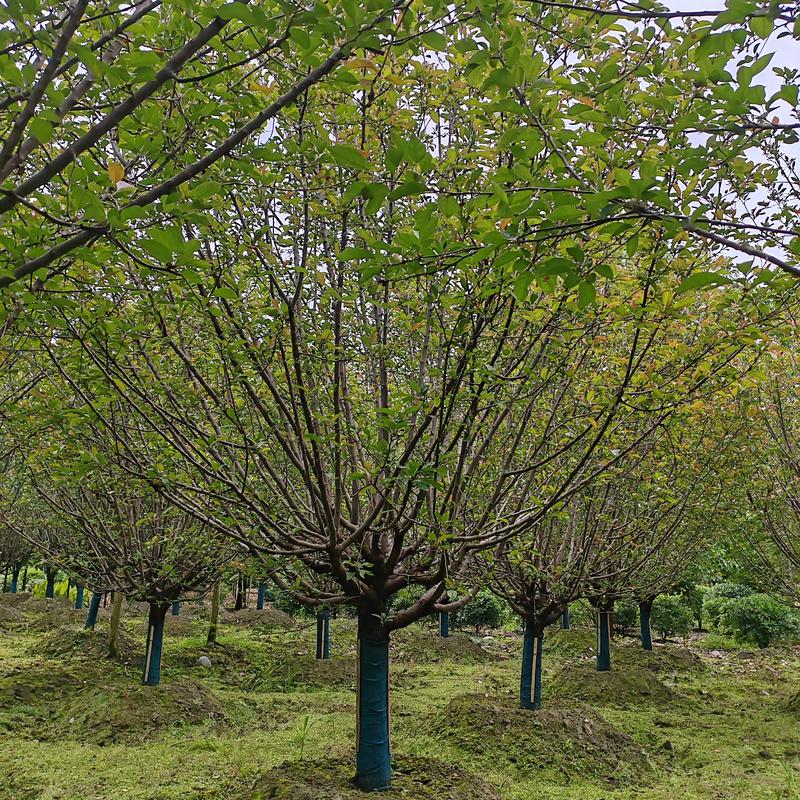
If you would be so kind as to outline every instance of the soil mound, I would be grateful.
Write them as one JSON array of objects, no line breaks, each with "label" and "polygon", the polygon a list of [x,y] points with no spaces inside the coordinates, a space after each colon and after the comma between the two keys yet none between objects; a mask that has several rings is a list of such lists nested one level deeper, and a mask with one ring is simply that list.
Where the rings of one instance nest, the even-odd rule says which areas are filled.
[{"label": "soil mound", "polygon": [[451,634],[448,638],[428,633],[402,630],[392,635],[391,658],[395,661],[414,663],[434,663],[445,661],[464,663],[484,663],[498,660],[502,657],[497,653],[488,651],[468,636],[463,634]]},{"label": "soil mound", "polygon": [[553,654],[572,657],[579,656],[591,657],[596,649],[596,635],[594,631],[586,629],[573,628],[568,630],[556,629],[551,634],[550,629],[545,631],[543,647],[543,655]]},{"label": "soil mound", "polygon": [[6,606],[7,607],[11,606],[17,608],[27,602],[27,601],[34,596],[28,592],[23,593],[19,592],[17,593],[4,593],[0,594],[0,607]]},{"label": "soil mound", "polygon": [[317,659],[310,655],[303,655],[279,661],[274,666],[274,677],[287,688],[294,686],[303,685],[319,688],[332,688],[355,687],[356,673],[356,658],[345,656],[326,659]]},{"label": "soil mound", "polygon": [[653,651],[645,651],[639,646],[631,644],[616,649],[612,655],[620,665],[646,668],[658,673],[677,673],[704,669],[705,665],[701,658],[691,650],[679,646],[655,644]]},{"label": "soil mound", "polygon": [[652,669],[617,664],[608,672],[598,672],[593,662],[588,663],[568,664],[555,677],[548,693],[559,700],[577,701],[595,706],[602,705],[625,707],[647,703],[662,704],[670,701],[675,696],[673,691],[660,680]]},{"label": "soil mound", "polygon": [[[390,791],[370,793],[368,797],[377,800],[386,800],[404,797],[415,800],[499,800],[499,796],[489,783],[453,764],[420,757],[400,756],[393,761],[393,787]],[[246,800],[362,800],[365,796],[364,792],[354,787],[351,781],[355,766],[351,760],[288,762],[262,776],[249,795],[245,795]]]},{"label": "soil mound", "polygon": [[584,779],[588,776],[607,783],[620,784],[639,779],[652,768],[647,756],[631,738],[614,727],[593,709],[586,707],[560,708],[545,708],[535,711],[520,709],[508,699],[493,698],[478,694],[456,696],[441,714],[436,715],[432,727],[464,751],[492,763],[508,763],[529,774],[538,773],[549,780],[564,783],[576,778]]},{"label": "soil mound", "polygon": [[[45,656],[57,659],[77,660],[88,659],[94,661],[107,657],[108,643],[108,638],[105,632],[89,630],[78,630],[64,629],[53,631],[44,635],[39,642],[30,648],[29,653],[35,656]],[[120,630],[119,639],[119,661],[129,662],[139,654],[144,644],[138,644],[130,637]]]},{"label": "soil mound", "polygon": [[238,611],[226,611],[221,614],[222,622],[250,627],[267,626],[292,627],[295,623],[294,618],[289,614],[269,606],[265,606],[263,610],[258,610],[249,608]]},{"label": "soil mound", "polygon": [[12,606],[4,606],[0,605],[0,626],[22,624],[26,622],[27,620],[26,616],[16,608]]}]

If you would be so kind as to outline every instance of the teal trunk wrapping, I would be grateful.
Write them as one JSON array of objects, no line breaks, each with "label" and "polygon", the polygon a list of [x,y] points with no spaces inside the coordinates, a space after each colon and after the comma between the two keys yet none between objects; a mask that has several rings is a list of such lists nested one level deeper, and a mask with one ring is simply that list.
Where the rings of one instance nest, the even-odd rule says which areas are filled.
[{"label": "teal trunk wrapping", "polygon": [[18,570],[16,573],[12,573],[12,579],[10,585],[10,593],[15,594],[17,593],[18,579]]},{"label": "teal trunk wrapping", "polygon": [[439,618],[440,628],[440,636],[444,638],[449,637],[449,612],[440,612]]},{"label": "teal trunk wrapping", "polygon": [[597,611],[597,671],[610,671],[611,667],[610,636],[611,619],[612,611]]},{"label": "teal trunk wrapping", "polygon": [[55,575],[47,575],[47,579],[45,595],[46,598],[53,598],[54,596]]},{"label": "teal trunk wrapping", "polygon": [[651,611],[651,605],[647,603],[639,603],[641,641],[643,649],[650,652],[653,649],[652,640],[650,619]]},{"label": "teal trunk wrapping", "polygon": [[89,607],[85,624],[85,629],[94,629],[102,597],[101,593],[97,592],[93,592]]},{"label": "teal trunk wrapping", "polygon": [[163,639],[164,623],[168,604],[151,603],[149,611],[147,636],[144,665],[142,679],[142,684],[154,686],[160,683],[161,660]]},{"label": "teal trunk wrapping", "polygon": [[258,583],[258,589],[256,610],[263,610],[265,603],[266,585],[263,581]]},{"label": "teal trunk wrapping", "polygon": [[536,634],[534,626],[526,623],[524,636],[520,686],[520,708],[537,710],[541,707],[542,676],[542,655],[543,633]]},{"label": "teal trunk wrapping", "polygon": [[322,611],[317,614],[317,618],[316,659],[330,659],[330,648],[329,625],[330,615],[329,611]]},{"label": "teal trunk wrapping", "polygon": [[388,679],[389,639],[375,640],[365,638],[359,633],[358,649],[357,724],[357,765],[355,783],[359,788],[369,791],[388,789],[391,784],[391,765],[389,739],[389,702]]},{"label": "teal trunk wrapping", "polygon": [[180,602],[175,600],[172,604],[171,608],[171,612],[173,616],[178,616],[180,612]]},{"label": "teal trunk wrapping", "polygon": [[566,630],[570,630],[570,613],[568,608],[565,608],[562,613],[561,620],[561,625],[562,629]]},{"label": "teal trunk wrapping", "polygon": [[84,587],[82,584],[78,584],[76,591],[75,609],[79,610],[83,608],[84,598]]}]

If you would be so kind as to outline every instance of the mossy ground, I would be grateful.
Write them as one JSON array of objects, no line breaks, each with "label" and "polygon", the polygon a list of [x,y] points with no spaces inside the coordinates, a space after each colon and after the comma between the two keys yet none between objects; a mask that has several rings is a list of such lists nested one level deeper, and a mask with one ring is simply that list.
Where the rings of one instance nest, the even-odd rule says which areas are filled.
[{"label": "mossy ground", "polygon": [[[387,798],[482,800],[730,800],[800,800],[800,649],[710,652],[697,640],[690,647],[657,644],[653,654],[640,653],[634,641],[614,642],[615,678],[596,675],[591,656],[592,631],[575,630],[545,637],[545,708],[537,714],[516,709],[520,636],[502,632],[478,639],[459,632],[444,644],[427,630],[409,630],[398,636],[392,651],[392,741],[399,776]],[[53,603],[0,599],[0,606],[19,612],[0,622],[0,800],[202,800],[355,797],[348,783],[353,758],[355,633],[352,620],[332,620],[332,662],[323,665],[313,661],[314,620],[267,624],[225,617],[216,647],[205,645],[206,613],[187,605],[167,627],[162,686],[152,690],[138,685],[146,617],[141,609],[125,610],[122,659],[112,662],[104,657],[107,622],[102,614],[95,633],[81,633],[83,614]],[[623,679],[664,688],[655,695],[632,694],[625,700],[595,687]],[[197,664],[201,654],[211,659],[211,667]]]}]

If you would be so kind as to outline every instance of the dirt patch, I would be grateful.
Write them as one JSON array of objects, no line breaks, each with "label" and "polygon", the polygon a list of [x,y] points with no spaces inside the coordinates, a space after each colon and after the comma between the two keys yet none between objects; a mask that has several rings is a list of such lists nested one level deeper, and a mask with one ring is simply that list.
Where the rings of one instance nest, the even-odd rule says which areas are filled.
[{"label": "dirt patch", "polygon": [[[30,648],[30,654],[36,656],[45,656],[57,659],[78,660],[87,659],[93,661],[107,657],[108,639],[106,632],[90,630],[76,630],[64,629],[51,632],[42,637],[40,641]],[[138,652],[143,649],[143,644],[138,644],[130,637],[120,630],[119,639],[119,661],[129,663],[142,653]]]},{"label": "dirt patch", "polygon": [[393,762],[393,789],[387,792],[375,792],[368,795],[353,786],[351,781],[354,771],[354,761],[337,760],[288,762],[268,772],[257,782],[247,800],[362,800],[366,796],[375,800],[388,800],[406,796],[410,800],[499,800],[499,796],[492,786],[483,779],[464,770],[456,765],[420,757],[398,756]]},{"label": "dirt patch", "polygon": [[498,660],[502,657],[500,654],[486,650],[478,643],[465,634],[454,634],[445,638],[433,634],[402,630],[393,634],[391,646],[391,657],[393,661],[412,663],[435,663],[443,661],[450,661],[462,663],[485,663]]},{"label": "dirt patch", "polygon": [[592,779],[614,785],[641,779],[651,768],[648,757],[632,739],[614,727],[593,709],[586,707],[562,708],[545,708],[535,711],[521,709],[510,700],[470,694],[455,697],[442,712],[431,719],[430,729],[446,737],[455,745],[489,764],[505,763],[530,775],[535,774],[554,782],[567,783],[574,779]]},{"label": "dirt patch", "polygon": [[24,624],[27,620],[26,616],[16,608],[12,606],[0,606],[0,626]]},{"label": "dirt patch", "polygon": [[17,593],[0,593],[0,607],[7,606],[18,607],[26,603],[29,599],[34,598],[32,594],[28,592],[23,593],[19,592]]},{"label": "dirt patch", "polygon": [[665,704],[675,697],[674,692],[660,680],[653,670],[646,668],[621,664],[613,667],[611,671],[598,672],[593,662],[582,663],[566,665],[547,688],[547,695],[557,698],[559,702],[568,701],[577,701],[591,705],[629,707],[644,703]]},{"label": "dirt patch", "polygon": [[243,609],[237,612],[226,611],[221,614],[221,620],[226,623],[251,627],[265,626],[292,627],[296,624],[292,616],[267,605],[263,610],[249,609]]}]

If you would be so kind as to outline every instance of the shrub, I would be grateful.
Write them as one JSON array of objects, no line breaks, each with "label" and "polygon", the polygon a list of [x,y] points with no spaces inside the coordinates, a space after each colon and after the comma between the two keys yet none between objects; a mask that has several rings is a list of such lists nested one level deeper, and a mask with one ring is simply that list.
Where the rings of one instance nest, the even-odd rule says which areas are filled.
[{"label": "shrub", "polygon": [[270,605],[278,610],[293,616],[302,617],[308,617],[316,614],[316,609],[308,607],[296,600],[293,596],[276,585],[272,583],[267,583],[266,587],[265,598]]},{"label": "shrub", "polygon": [[698,630],[702,630],[704,617],[704,604],[709,591],[709,587],[692,583],[688,583],[682,586],[679,593],[691,610],[693,620]]},{"label": "shrub", "polygon": [[422,596],[426,590],[423,586],[413,585],[404,588],[395,593],[391,598],[390,603],[391,609],[396,612],[404,610],[415,604]]},{"label": "shrub", "polygon": [[691,630],[693,618],[692,608],[683,595],[660,595],[655,599],[651,613],[651,627],[658,632],[663,642],[671,636],[680,636],[685,638]]},{"label": "shrub", "polygon": [[474,627],[477,633],[483,627],[496,628],[502,625],[507,612],[507,604],[502,600],[487,590],[481,590],[470,602],[451,616],[451,620],[454,627]]},{"label": "shrub", "polygon": [[800,636],[800,617],[796,611],[766,594],[752,594],[747,596],[731,599],[726,610],[726,616],[737,642],[751,642],[764,649],[775,641]]},{"label": "shrub", "polygon": [[570,621],[572,626],[581,627],[587,627],[594,628],[596,624],[595,611],[588,601],[583,598],[570,604],[569,608],[570,612]]},{"label": "shrub", "polygon": [[623,634],[629,630],[636,628],[638,621],[638,604],[632,600],[627,599],[615,602],[613,617],[613,622],[616,629]]},{"label": "shrub", "polygon": [[755,591],[750,587],[742,584],[728,583],[720,583],[710,588],[705,595],[703,607],[708,623],[709,629],[724,633],[733,633],[733,628],[728,615],[733,601],[753,595]]}]

